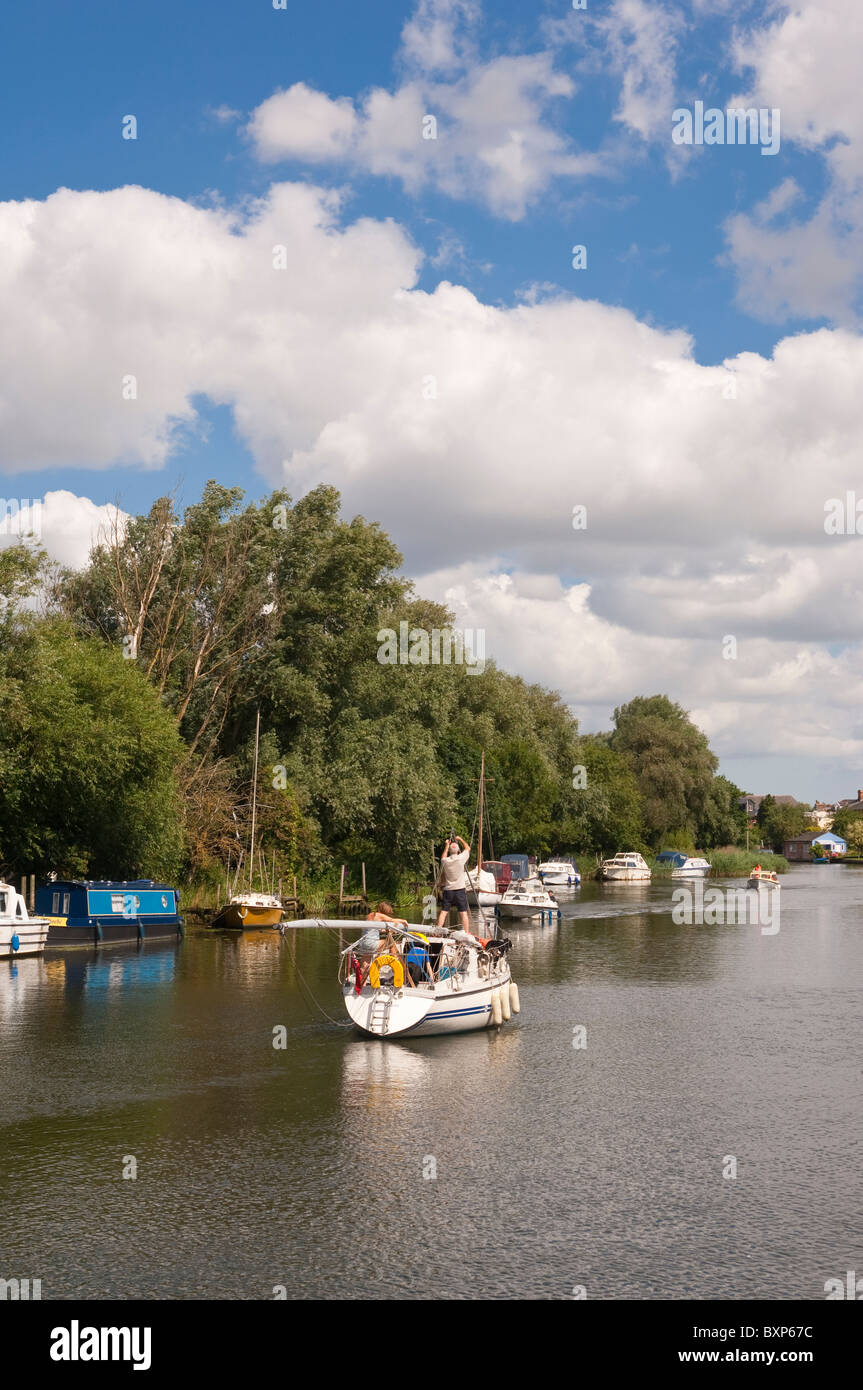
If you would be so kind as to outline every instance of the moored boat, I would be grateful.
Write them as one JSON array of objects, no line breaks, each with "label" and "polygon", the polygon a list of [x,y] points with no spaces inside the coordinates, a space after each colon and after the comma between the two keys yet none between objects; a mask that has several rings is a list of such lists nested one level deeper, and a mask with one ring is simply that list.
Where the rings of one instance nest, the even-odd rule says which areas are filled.
[{"label": "moored boat", "polygon": [[20,956],[40,954],[44,949],[49,931],[49,924],[46,918],[39,916],[30,917],[23,895],[17,892],[12,885],[0,881],[0,958],[16,958]]},{"label": "moored boat", "polygon": [[554,896],[538,877],[533,876],[523,879],[513,880],[504,892],[499,905],[501,915],[517,918],[528,918],[546,914],[559,915],[559,904]]},{"label": "moored boat", "polygon": [[657,855],[657,864],[671,864],[673,878],[704,878],[710,873],[711,865],[705,858],[697,856],[690,856],[681,851],[666,850]]},{"label": "moored boat", "polygon": [[578,887],[581,882],[581,876],[575,863],[571,858],[560,856],[539,864],[537,871],[538,876],[545,885]]},{"label": "moored boat", "polygon": [[182,934],[183,922],[179,912],[179,893],[171,886],[150,880],[120,881],[57,880],[37,887],[36,908],[49,922],[48,947],[137,941],[175,937]]},{"label": "moored boat", "polygon": [[612,882],[625,882],[648,881],[651,877],[651,870],[639,852],[620,852],[612,858],[602,861],[601,874],[602,879]]},{"label": "moored boat", "polygon": [[[256,720],[253,779],[252,786],[252,809],[250,839],[247,861],[248,867],[248,881],[245,887],[238,887],[238,880],[244,868],[242,856],[238,865],[234,885],[227,887],[225,903],[217,911],[210,924],[211,929],[222,930],[247,930],[276,927],[282,922],[284,910],[281,898],[272,891],[274,884],[270,884],[270,892],[265,889],[255,890],[253,882],[254,872],[258,766],[260,727],[260,712],[258,710]],[[264,873],[261,865],[261,878]]]}]

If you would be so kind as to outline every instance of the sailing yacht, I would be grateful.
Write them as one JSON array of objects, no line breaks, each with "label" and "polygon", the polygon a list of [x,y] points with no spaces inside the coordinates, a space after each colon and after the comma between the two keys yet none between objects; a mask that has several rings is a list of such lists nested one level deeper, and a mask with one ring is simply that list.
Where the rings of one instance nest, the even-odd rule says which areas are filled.
[{"label": "sailing yacht", "polygon": [[272,892],[254,890],[253,883],[255,850],[256,804],[260,721],[260,713],[258,710],[256,724],[251,833],[248,858],[249,870],[248,886],[241,891],[230,894],[226,903],[218,912],[211,923],[212,929],[248,930],[259,928],[277,927],[282,921],[284,910],[280,897]]}]

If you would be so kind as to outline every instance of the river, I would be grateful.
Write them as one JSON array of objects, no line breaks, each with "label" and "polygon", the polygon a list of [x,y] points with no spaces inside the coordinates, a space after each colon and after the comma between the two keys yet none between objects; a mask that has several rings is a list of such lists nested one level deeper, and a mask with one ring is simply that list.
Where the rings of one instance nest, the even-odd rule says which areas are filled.
[{"label": "river", "polygon": [[[338,943],[333,933],[218,935],[193,927],[180,945],[68,950],[0,966],[0,1137],[3,1177],[0,1277],[42,1279],[42,1298],[347,1298],[591,1299],[824,1298],[824,1281],[863,1267],[861,1179],[863,871],[854,867],[800,866],[782,878],[780,930],[769,935],[753,924],[685,925],[671,919],[671,880],[619,887],[588,883],[563,902],[563,921],[550,927],[505,924],[523,1012],[499,1031],[400,1043],[365,1040],[346,1026],[335,974]],[[279,1027],[286,1029],[286,1047],[272,1046]]]}]

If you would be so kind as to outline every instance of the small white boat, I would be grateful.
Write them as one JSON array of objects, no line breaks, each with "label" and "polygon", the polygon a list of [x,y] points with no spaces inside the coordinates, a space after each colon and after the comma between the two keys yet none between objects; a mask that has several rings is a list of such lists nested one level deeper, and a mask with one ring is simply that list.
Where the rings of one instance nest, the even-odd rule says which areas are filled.
[{"label": "small white boat", "polygon": [[636,852],[620,852],[612,858],[603,861],[601,867],[601,876],[605,881],[622,882],[648,881],[651,877],[651,870],[642,856]]},{"label": "small white boat", "polygon": [[683,863],[676,866],[672,871],[672,878],[704,878],[709,874],[711,867],[710,863],[702,857],[692,856],[686,856]]},{"label": "small white boat", "polygon": [[778,877],[775,871],[762,870],[760,866],[756,866],[750,874],[747,886],[757,888],[764,887],[775,890],[780,888]]},{"label": "small white boat", "polygon": [[499,906],[501,915],[519,918],[533,917],[545,913],[558,913],[559,907],[557,900],[538,877],[511,881],[502,897]]},{"label": "small white boat", "polygon": [[[394,924],[381,927],[382,933],[389,932],[389,941],[369,963],[360,959],[354,942],[340,953],[339,977],[347,1013],[356,1026],[369,1036],[384,1038],[409,1035],[417,1037],[463,1033],[500,1025],[520,1010],[519,992],[511,977],[507,957],[512,943],[506,939],[480,939],[467,932],[436,927]],[[285,923],[281,930],[322,927],[357,930],[357,920],[305,919]],[[427,954],[431,979],[424,970],[418,983],[411,981],[408,952],[414,947]]]},{"label": "small white boat", "polygon": [[537,873],[543,884],[554,886],[579,886],[581,882],[581,876],[573,860],[564,858],[555,858],[539,864]]},{"label": "small white boat", "polygon": [[0,958],[16,958],[20,956],[40,954],[44,949],[50,925],[46,917],[30,917],[23,896],[7,883],[0,882]]}]

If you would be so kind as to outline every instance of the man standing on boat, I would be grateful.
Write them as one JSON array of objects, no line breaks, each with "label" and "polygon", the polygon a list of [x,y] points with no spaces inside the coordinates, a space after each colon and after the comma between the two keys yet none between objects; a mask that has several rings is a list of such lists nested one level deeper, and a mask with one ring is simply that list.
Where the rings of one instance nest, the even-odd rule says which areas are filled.
[{"label": "man standing on boat", "polygon": [[454,839],[447,840],[441,860],[442,898],[442,907],[438,917],[438,927],[442,927],[447,921],[450,909],[454,907],[459,911],[461,928],[466,932],[470,932],[468,911],[466,865],[470,855],[470,845],[461,837],[456,835]]}]

